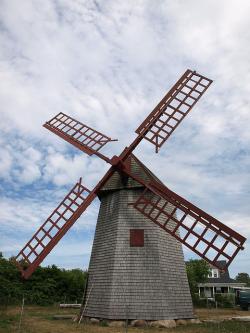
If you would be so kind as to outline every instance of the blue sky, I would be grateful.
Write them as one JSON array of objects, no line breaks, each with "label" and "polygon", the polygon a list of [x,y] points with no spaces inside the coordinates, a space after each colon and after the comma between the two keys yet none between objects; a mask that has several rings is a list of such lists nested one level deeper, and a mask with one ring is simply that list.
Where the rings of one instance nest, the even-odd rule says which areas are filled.
[{"label": "blue sky", "polygon": [[[97,158],[84,155],[42,127],[43,123],[59,112],[63,112],[120,141],[109,144],[102,152],[110,156],[117,153],[135,137],[134,131],[187,68],[194,69],[215,81],[188,116],[163,147],[158,155],[154,155],[154,148],[149,142],[143,142],[135,153],[170,188],[249,239],[250,233],[250,190],[250,63],[249,59],[250,41],[249,1],[220,1],[119,1],[68,1],[35,1],[1,0],[0,5],[0,120],[0,250],[7,256],[15,255],[81,176],[85,185],[91,189],[109,167]],[[87,267],[93,239],[99,204],[97,199],[45,260],[44,265],[55,263],[64,268]],[[240,253],[231,266],[232,276],[241,271],[250,272],[250,251],[248,240],[245,250]],[[194,257],[189,250],[184,249],[186,259]]]}]

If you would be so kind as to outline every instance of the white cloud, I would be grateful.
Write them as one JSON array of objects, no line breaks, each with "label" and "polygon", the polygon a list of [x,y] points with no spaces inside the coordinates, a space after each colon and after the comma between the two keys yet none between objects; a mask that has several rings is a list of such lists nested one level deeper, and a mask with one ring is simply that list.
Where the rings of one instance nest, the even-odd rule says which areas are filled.
[{"label": "white cloud", "polygon": [[65,155],[55,152],[52,148],[46,158],[44,170],[44,179],[48,182],[52,182],[56,185],[61,186],[63,185],[76,183],[76,182],[81,176],[83,179],[83,184],[91,189],[92,189],[99,180],[100,176],[107,169],[107,165],[102,161],[98,159],[92,158],[87,158],[83,153],[77,155],[71,156],[64,154]]},{"label": "white cloud", "polygon": [[40,151],[33,147],[25,140],[9,136],[3,137],[2,142],[3,148],[1,148],[0,178],[7,182],[12,182],[12,187],[15,183],[26,184],[31,184],[37,180],[41,177],[41,173],[42,155]]},{"label": "white cloud", "polygon": [[21,230],[25,232],[29,232],[33,231],[39,227],[41,223],[49,214],[52,210],[53,206],[48,202],[44,201],[42,205],[40,200],[35,198],[24,199],[18,199],[2,198],[0,203],[1,211],[1,226],[10,231],[14,231]]},{"label": "white cloud", "polygon": [[[1,151],[0,176],[2,180],[1,189],[22,195],[25,186],[31,186],[29,194],[36,189],[37,184],[43,184],[43,191],[49,183],[58,186],[58,192],[65,192],[65,187],[71,187],[81,175],[84,183],[91,189],[108,168],[105,164],[94,157],[88,158],[69,149],[69,144],[42,128],[42,124],[58,112],[65,112],[94,128],[121,141],[104,149],[105,154],[116,154],[135,137],[134,131],[187,67],[193,68],[215,80],[205,95],[168,141],[159,154],[152,158],[154,147],[144,141],[135,152],[150,168],[174,190],[216,216],[229,221],[231,216],[244,235],[249,209],[250,154],[249,147],[250,97],[249,33],[249,2],[219,1],[164,1],[153,7],[151,1],[132,2],[112,1],[100,3],[92,1],[54,1],[46,0],[40,3],[29,1],[23,2],[15,1],[1,1],[0,51]],[[30,212],[28,205],[24,204],[19,213],[7,209],[9,224],[20,227],[26,217],[25,209]],[[32,211],[38,209],[36,201],[28,201]],[[249,249],[243,254],[249,258]]]},{"label": "white cloud", "polygon": [[14,171],[15,176],[18,180],[18,181],[22,183],[29,184],[37,180],[41,177],[40,165],[39,165],[42,157],[41,153],[37,150],[32,147],[28,147],[30,148],[26,149],[19,154],[16,154],[16,161],[19,168]]},{"label": "white cloud", "polygon": [[[29,240],[41,225],[45,222],[48,217],[67,193],[67,190],[62,191],[49,190],[43,191],[42,197],[39,193],[32,193],[31,197],[10,199],[2,196],[0,203],[1,218],[0,239],[0,248],[4,255],[12,256],[16,256],[17,254]],[[54,249],[46,262],[49,264],[56,258],[60,264],[63,260],[60,257],[70,261],[71,257],[82,255],[90,255],[92,241],[94,233],[94,229],[96,222],[98,207],[97,199],[75,223],[64,239]],[[67,254],[63,249],[67,248]]]},{"label": "white cloud", "polygon": [[0,177],[3,178],[8,177],[8,175],[10,171],[12,164],[12,158],[10,154],[7,149],[2,148],[1,150],[0,148]]}]

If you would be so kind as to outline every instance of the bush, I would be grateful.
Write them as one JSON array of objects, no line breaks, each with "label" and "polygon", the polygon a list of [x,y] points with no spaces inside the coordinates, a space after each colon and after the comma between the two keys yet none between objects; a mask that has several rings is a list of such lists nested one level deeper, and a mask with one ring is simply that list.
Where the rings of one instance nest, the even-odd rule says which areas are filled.
[{"label": "bush", "polygon": [[197,293],[192,296],[193,304],[195,307],[202,308],[213,308],[215,307],[215,303],[213,299],[205,298],[200,299],[198,294]]},{"label": "bush", "polygon": [[207,305],[207,299],[200,299],[198,295],[196,293],[194,296],[193,294],[192,301],[193,299],[193,304],[194,306],[199,308],[203,308],[207,307],[208,303]]},{"label": "bush", "polygon": [[231,308],[235,306],[235,295],[230,293],[228,294],[215,294],[215,302],[216,300],[219,307],[227,308]]}]

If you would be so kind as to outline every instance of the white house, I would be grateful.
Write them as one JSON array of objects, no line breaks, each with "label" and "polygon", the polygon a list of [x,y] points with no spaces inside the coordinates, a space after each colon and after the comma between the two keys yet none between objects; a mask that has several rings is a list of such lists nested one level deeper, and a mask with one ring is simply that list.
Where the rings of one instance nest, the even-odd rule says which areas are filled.
[{"label": "white house", "polygon": [[218,293],[234,293],[236,289],[239,289],[245,286],[245,283],[240,283],[230,277],[228,269],[223,270],[223,269],[226,265],[226,261],[220,261],[216,262],[218,263],[221,268],[222,269],[219,269],[213,266],[210,266],[210,270],[207,282],[198,284],[199,290],[199,297],[202,298],[214,298],[215,294]]}]

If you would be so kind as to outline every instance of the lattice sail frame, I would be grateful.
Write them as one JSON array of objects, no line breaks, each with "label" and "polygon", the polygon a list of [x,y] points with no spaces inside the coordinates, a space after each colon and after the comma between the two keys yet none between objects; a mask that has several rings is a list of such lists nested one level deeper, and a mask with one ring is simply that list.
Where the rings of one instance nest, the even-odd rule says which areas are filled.
[{"label": "lattice sail frame", "polygon": [[[133,178],[146,187],[144,192],[132,206],[139,211],[210,263],[218,267],[216,260],[222,256],[228,260],[226,268],[240,249],[243,249],[245,238],[201,210],[165,187],[158,183],[146,184],[132,174],[127,163],[133,151],[144,138],[154,144],[157,152],[211,84],[211,80],[193,71],[187,70],[140,126],[136,131],[138,135],[129,147],[125,148],[119,156],[115,156],[111,159],[103,155],[99,151],[108,141],[116,141],[63,113],[60,113],[47,122],[43,126],[89,155],[96,155],[112,165],[108,171],[92,191],[89,190],[81,184],[81,179],[58,206],[16,257],[16,262],[24,278],[28,278],[31,274],[95,198],[98,192],[116,170]],[[164,208],[169,204],[175,207],[170,215]],[[212,260],[208,257],[211,249],[215,252]],[[187,224],[191,217],[194,223]],[[216,233],[213,237],[211,232]],[[210,238],[207,236],[210,231]]]},{"label": "lattice sail frame", "polygon": [[[158,183],[149,183],[139,198],[135,202],[131,204],[134,208],[170,234],[194,252],[214,266],[225,270],[230,264],[238,252],[243,249],[243,245],[246,239],[236,232],[175,193]],[[218,260],[225,260],[227,265],[219,267]],[[174,208],[169,214],[169,204]]]},{"label": "lattice sail frame", "polygon": [[92,128],[61,112],[54,117],[43,125],[43,126],[78,148],[86,153],[90,156],[97,153],[104,145],[111,141],[117,141],[112,139],[104,134],[95,130]]},{"label": "lattice sail frame", "polygon": [[19,253],[16,257],[17,262],[24,278],[28,278],[42,261],[79,217],[92,201],[96,197],[93,193],[81,184],[81,178],[79,180],[56,208]]},{"label": "lattice sail frame", "polygon": [[136,133],[143,136],[143,137],[156,146],[156,152],[158,152],[160,147],[162,146],[172,133],[191,110],[211,84],[212,80],[209,79],[195,72],[196,71],[187,70],[184,74],[149,115],[141,125],[137,128]]}]

